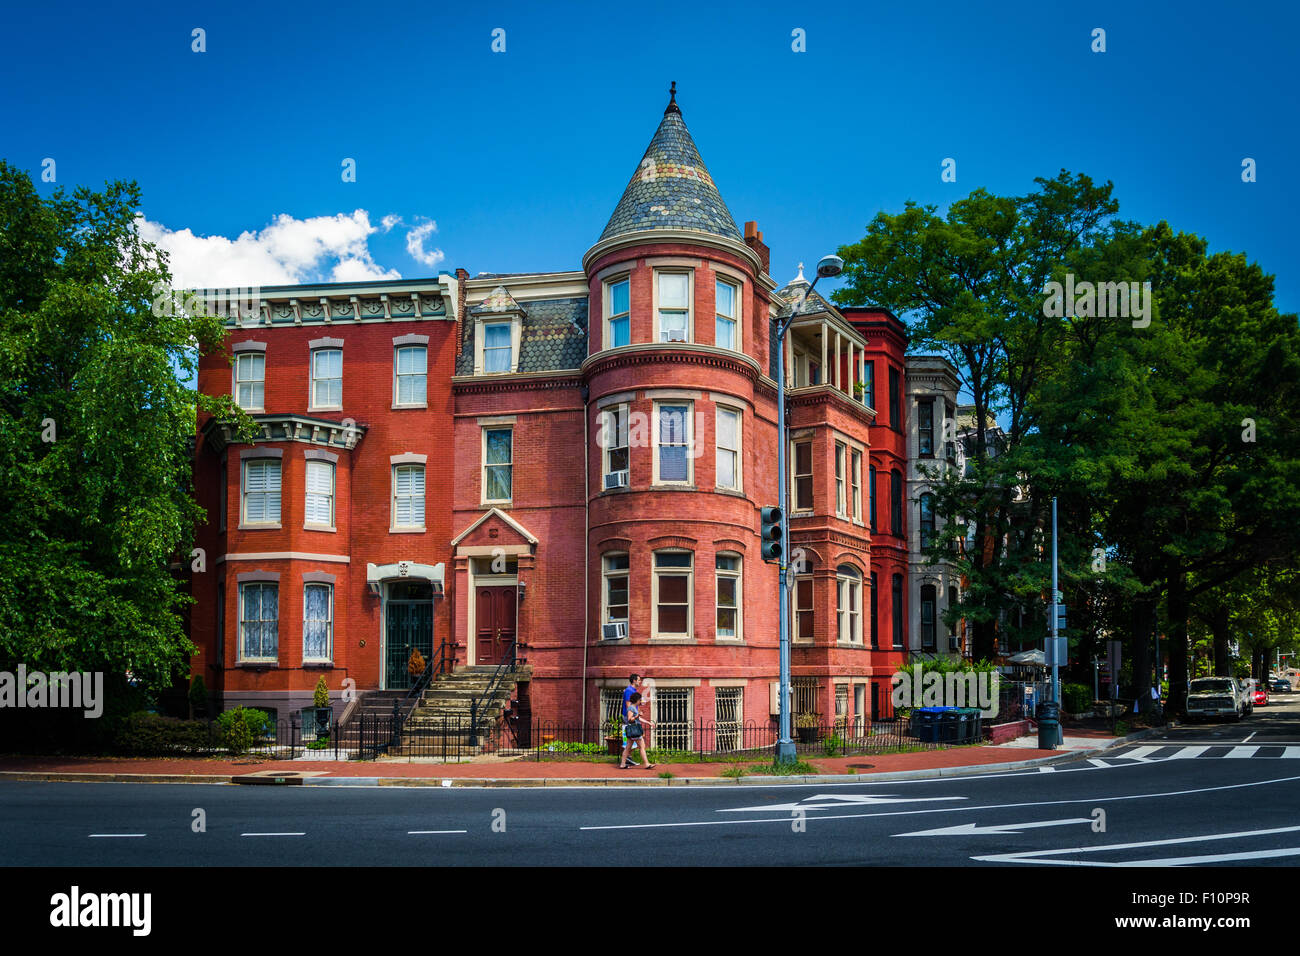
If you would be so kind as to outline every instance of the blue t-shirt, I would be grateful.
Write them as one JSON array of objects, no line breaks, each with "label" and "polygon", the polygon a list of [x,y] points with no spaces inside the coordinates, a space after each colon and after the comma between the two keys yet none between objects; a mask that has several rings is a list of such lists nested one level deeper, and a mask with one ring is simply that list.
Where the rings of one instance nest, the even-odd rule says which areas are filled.
[{"label": "blue t-shirt", "polygon": [[633,693],[637,693],[635,686],[630,684],[624,689],[623,696],[623,713],[626,715],[630,699]]}]

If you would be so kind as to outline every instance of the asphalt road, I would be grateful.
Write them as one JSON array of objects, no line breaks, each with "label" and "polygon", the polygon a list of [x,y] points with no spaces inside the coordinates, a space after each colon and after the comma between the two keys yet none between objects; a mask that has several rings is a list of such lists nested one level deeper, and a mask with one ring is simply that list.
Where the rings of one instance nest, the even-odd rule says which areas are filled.
[{"label": "asphalt road", "polygon": [[619,865],[631,858],[650,864],[747,866],[752,865],[1289,865],[1300,859],[1300,695],[1291,695],[1239,723],[1193,725],[1124,748],[1107,757],[1027,771],[935,780],[776,787],[691,787],[510,789],[33,783],[0,783],[0,864],[27,866],[242,865]]}]

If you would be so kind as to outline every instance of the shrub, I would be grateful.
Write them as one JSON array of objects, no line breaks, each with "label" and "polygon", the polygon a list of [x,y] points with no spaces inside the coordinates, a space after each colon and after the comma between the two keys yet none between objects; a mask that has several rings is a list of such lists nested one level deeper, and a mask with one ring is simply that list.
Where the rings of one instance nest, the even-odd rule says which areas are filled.
[{"label": "shrub", "polygon": [[838,733],[834,733],[822,741],[823,751],[827,757],[831,757],[840,756],[844,746],[844,741]]},{"label": "shrub", "polygon": [[1085,684],[1071,683],[1062,685],[1062,703],[1064,711],[1074,714],[1082,713],[1092,709],[1093,700],[1092,689]]},{"label": "shrub", "polygon": [[206,714],[208,701],[208,696],[205,683],[201,675],[196,675],[191,683],[188,696],[192,715]]},{"label": "shrub", "polygon": [[221,713],[218,718],[218,724],[221,728],[223,741],[232,754],[241,754],[247,752],[255,741],[267,733],[270,725],[270,719],[265,712],[252,708],[238,707]]},{"label": "shrub", "polygon": [[113,749],[118,752],[133,755],[167,755],[179,752],[200,752],[212,749],[216,746],[206,722],[181,720],[143,711],[131,714],[120,722],[113,741]]},{"label": "shrub", "polygon": [[320,675],[314,691],[314,705],[319,708],[330,707],[330,701],[328,687],[324,675]]}]

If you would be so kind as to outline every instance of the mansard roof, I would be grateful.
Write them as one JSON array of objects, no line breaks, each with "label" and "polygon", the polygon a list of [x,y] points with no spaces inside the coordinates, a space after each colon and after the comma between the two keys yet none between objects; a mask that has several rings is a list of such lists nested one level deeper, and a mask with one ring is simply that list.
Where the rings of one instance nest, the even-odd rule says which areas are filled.
[{"label": "mansard roof", "polygon": [[[529,300],[515,305],[517,312],[503,311],[502,316],[520,315],[521,328],[518,373],[558,371],[579,368],[587,355],[587,331],[588,301],[586,297]],[[476,323],[471,321],[465,325],[464,342],[456,363],[456,375],[473,375],[474,367]],[[471,315],[492,314],[494,310],[477,307],[471,310]],[[506,292],[511,302],[516,301]]]},{"label": "mansard roof", "polygon": [[675,82],[672,97],[661,122],[600,237],[601,241],[630,233],[658,230],[693,230],[741,242],[742,236],[704,163],[675,101]]}]

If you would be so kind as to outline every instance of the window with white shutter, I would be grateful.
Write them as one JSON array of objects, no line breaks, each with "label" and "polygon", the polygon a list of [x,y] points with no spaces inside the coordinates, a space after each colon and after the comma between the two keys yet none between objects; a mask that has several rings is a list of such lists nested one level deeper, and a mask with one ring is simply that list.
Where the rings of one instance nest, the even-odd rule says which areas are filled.
[{"label": "window with white shutter", "polygon": [[251,459],[244,462],[243,521],[248,524],[279,524],[281,515],[281,462],[277,459]]},{"label": "window with white shutter", "polygon": [[425,515],[425,471],[423,465],[395,465],[393,483],[394,487],[393,524],[395,528],[423,528]]},{"label": "window with white shutter", "polygon": [[334,491],[335,467],[333,463],[324,461],[310,460],[306,464],[306,481],[305,524],[333,528],[334,524]]}]

